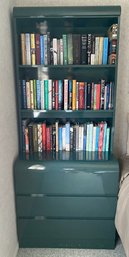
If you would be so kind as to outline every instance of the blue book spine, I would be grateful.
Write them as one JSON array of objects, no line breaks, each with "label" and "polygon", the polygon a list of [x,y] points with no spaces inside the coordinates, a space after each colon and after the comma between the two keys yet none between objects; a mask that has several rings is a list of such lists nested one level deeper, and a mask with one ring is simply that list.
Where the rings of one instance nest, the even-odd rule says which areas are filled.
[{"label": "blue book spine", "polygon": [[21,84],[22,96],[22,108],[26,109],[27,107],[27,101],[26,88],[26,82],[27,81],[23,80],[21,82],[22,86]]},{"label": "blue book spine", "polygon": [[62,150],[62,127],[59,127],[58,130],[58,150]]},{"label": "blue book spine", "polygon": [[41,64],[44,64],[44,39],[43,35],[40,35],[40,58]]},{"label": "blue book spine", "polygon": [[96,151],[98,151],[99,137],[100,130],[99,125],[97,125],[96,130],[96,149],[95,147]]},{"label": "blue book spine", "polygon": [[68,107],[70,111],[72,108],[72,80],[69,80],[68,85]]},{"label": "blue book spine", "polygon": [[102,60],[102,64],[107,64],[108,62],[108,37],[104,37],[103,46],[103,51]]},{"label": "blue book spine", "polygon": [[37,109],[40,110],[41,108],[41,85],[40,80],[36,80],[36,90],[37,100],[36,98],[37,102]]},{"label": "blue book spine", "polygon": [[58,109],[61,110],[63,106],[63,82],[64,81],[60,80],[58,82]]},{"label": "blue book spine", "polygon": [[70,124],[68,121],[65,125],[66,129],[66,151],[70,151]]},{"label": "blue book spine", "polygon": [[106,151],[109,151],[109,146],[110,132],[110,128],[107,128],[106,139]]}]

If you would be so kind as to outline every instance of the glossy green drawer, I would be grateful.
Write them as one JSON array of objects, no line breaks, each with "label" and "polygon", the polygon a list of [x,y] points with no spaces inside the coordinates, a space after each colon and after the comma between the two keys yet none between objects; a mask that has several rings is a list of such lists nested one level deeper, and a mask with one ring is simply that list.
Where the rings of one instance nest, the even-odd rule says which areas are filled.
[{"label": "glossy green drawer", "polygon": [[115,245],[115,229],[113,220],[81,220],[75,219],[77,220],[68,219],[70,220],[56,219],[55,220],[49,219],[42,220],[26,219],[18,219],[18,234],[20,247],[65,247],[88,248],[113,248]]},{"label": "glossy green drawer", "polygon": [[60,161],[56,162],[52,161],[47,162],[43,161],[41,162],[21,161],[16,162],[14,167],[15,173],[15,188],[16,194],[35,194],[60,195],[106,195],[111,195],[116,196],[118,191],[119,171],[118,162],[111,163],[103,162],[98,163],[94,162],[76,162],[70,161],[72,162]]},{"label": "glossy green drawer", "polygon": [[115,215],[116,206],[117,198],[115,197],[53,197],[43,196],[39,195],[39,196],[34,195],[32,196],[17,196],[16,198],[17,214],[18,217],[29,217],[42,216],[54,218],[57,217],[65,218],[69,217],[74,218],[91,218],[89,219],[98,218],[113,218]]}]

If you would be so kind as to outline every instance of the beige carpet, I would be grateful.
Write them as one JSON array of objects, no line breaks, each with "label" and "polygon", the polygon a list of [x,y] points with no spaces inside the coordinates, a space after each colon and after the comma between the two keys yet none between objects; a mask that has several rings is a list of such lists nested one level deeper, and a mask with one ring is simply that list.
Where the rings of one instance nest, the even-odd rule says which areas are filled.
[{"label": "beige carpet", "polygon": [[30,248],[24,249],[20,249],[18,253],[17,257],[126,257],[123,247],[120,241],[121,240],[119,240],[114,250],[98,250],[80,249],[52,249],[48,248],[36,249],[28,249]]}]

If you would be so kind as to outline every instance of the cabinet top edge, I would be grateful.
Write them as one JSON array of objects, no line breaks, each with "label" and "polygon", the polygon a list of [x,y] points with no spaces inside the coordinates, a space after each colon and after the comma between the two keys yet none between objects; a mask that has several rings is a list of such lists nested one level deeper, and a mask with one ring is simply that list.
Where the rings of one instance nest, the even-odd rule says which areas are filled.
[{"label": "cabinet top edge", "polygon": [[57,17],[64,16],[68,17],[69,16],[92,16],[107,16],[105,15],[112,16],[120,16],[121,12],[121,6],[75,6],[77,7],[70,6],[66,6],[56,7],[58,6],[50,7],[39,7],[35,6],[37,7],[14,7],[13,10],[13,16],[16,17],[28,17],[34,16],[32,17],[40,16],[38,17],[50,16]]}]

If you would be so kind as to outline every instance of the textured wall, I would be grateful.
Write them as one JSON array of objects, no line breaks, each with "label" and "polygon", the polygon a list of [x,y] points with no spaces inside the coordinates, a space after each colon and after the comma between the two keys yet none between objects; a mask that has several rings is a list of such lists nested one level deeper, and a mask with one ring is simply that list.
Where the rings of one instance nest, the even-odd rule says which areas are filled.
[{"label": "textured wall", "polygon": [[117,100],[116,120],[115,125],[115,151],[117,155],[120,155],[126,153],[127,131],[127,114],[129,111],[129,56],[129,49],[128,45],[129,39],[129,21],[128,17],[129,11],[129,1],[127,0],[113,0],[115,1],[109,0],[63,0],[21,0],[17,1],[15,0],[15,5],[18,6],[73,6],[71,5],[75,6],[102,5],[121,5],[122,9],[121,22],[120,45],[119,58],[118,81]]},{"label": "textured wall", "polygon": [[14,89],[14,76],[13,65],[12,42],[12,38],[10,18],[10,12],[12,8],[13,2],[8,0],[4,1],[0,1],[0,56],[0,257],[13,257],[18,248],[16,232],[15,215],[14,201],[13,178],[12,170],[13,165],[13,161],[17,153],[17,139],[16,116],[16,111]]}]

